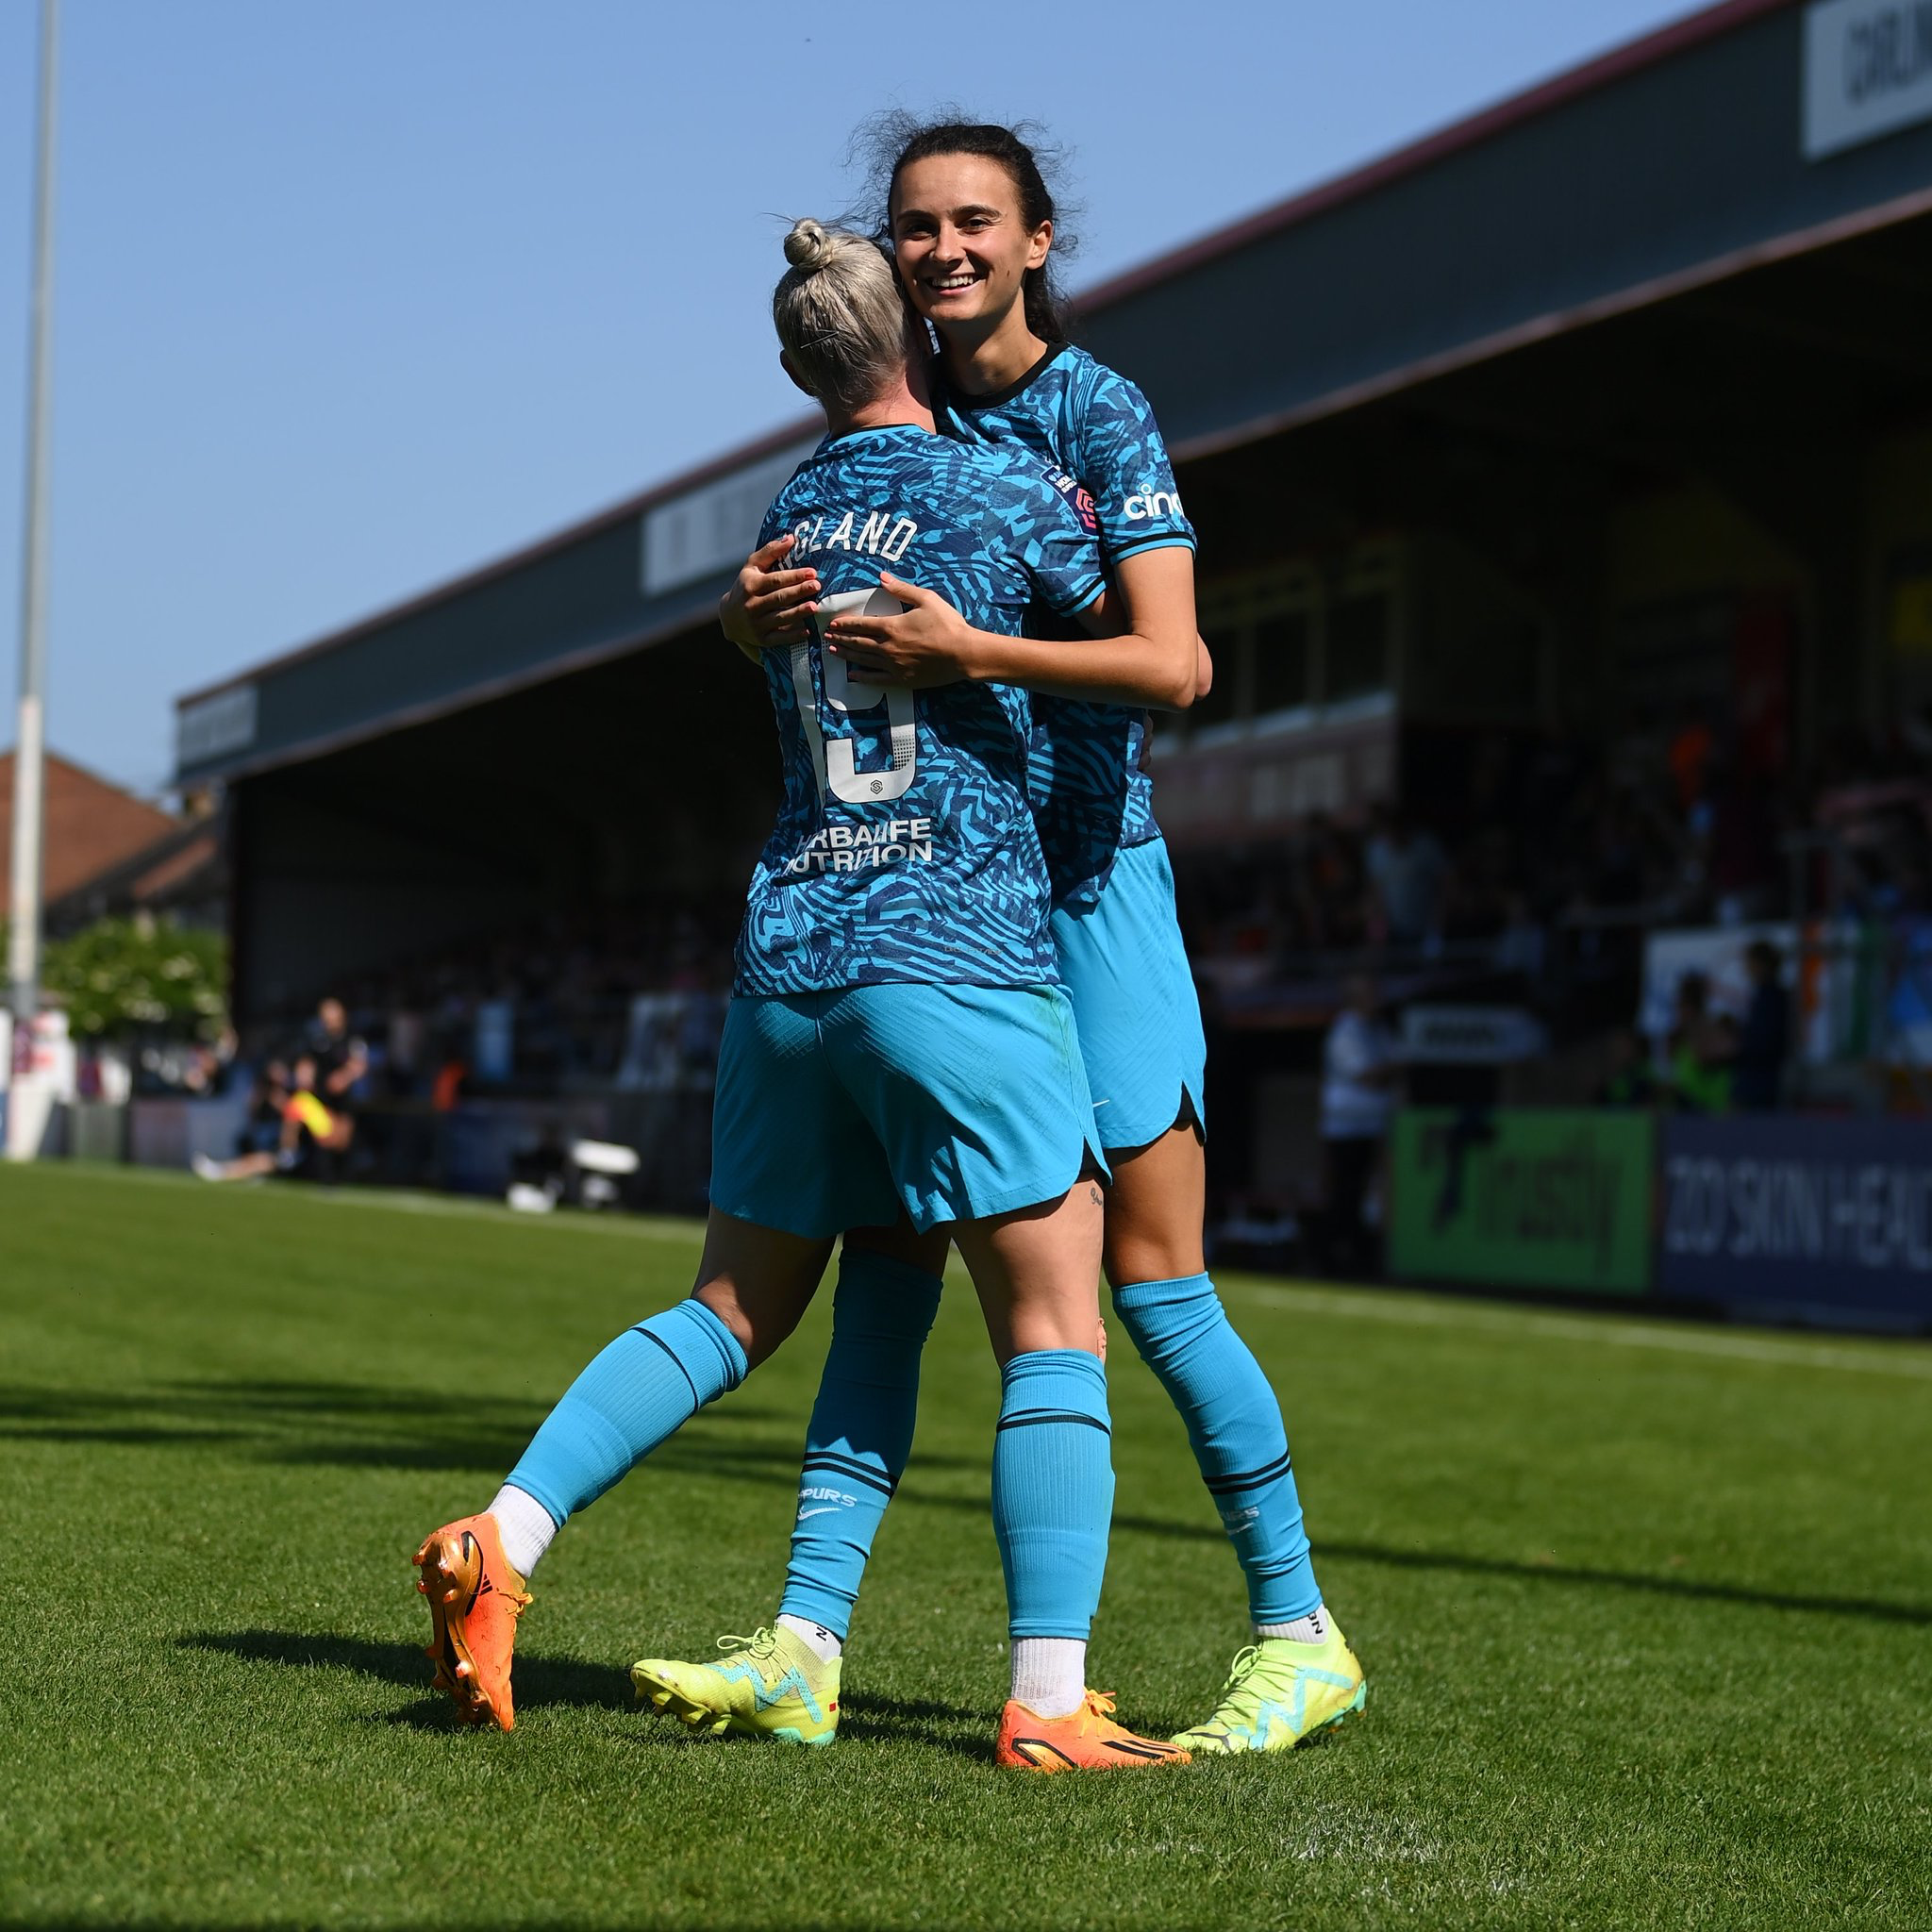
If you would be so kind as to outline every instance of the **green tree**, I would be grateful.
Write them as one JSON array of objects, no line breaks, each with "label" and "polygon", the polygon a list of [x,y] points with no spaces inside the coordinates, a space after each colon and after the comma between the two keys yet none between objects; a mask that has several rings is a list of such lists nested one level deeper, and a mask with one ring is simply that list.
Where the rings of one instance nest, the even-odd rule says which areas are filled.
[{"label": "green tree", "polygon": [[210,1041],[225,1024],[228,948],[224,935],[146,917],[101,920],[69,939],[49,943],[43,955],[42,982],[49,996],[68,1011],[70,1033],[76,1039],[112,1039],[151,1028]]}]

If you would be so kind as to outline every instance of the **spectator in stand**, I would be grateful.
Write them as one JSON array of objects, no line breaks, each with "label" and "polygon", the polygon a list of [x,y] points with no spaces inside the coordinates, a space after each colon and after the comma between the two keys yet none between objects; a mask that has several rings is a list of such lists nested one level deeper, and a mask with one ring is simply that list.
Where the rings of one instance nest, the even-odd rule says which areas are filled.
[{"label": "spectator in stand", "polygon": [[365,1041],[350,1033],[345,1008],[340,999],[329,995],[321,1001],[309,1031],[308,1046],[317,1074],[320,1094],[330,1108],[340,1109],[347,1108],[355,1088],[369,1071],[369,1053]]},{"label": "spectator in stand", "polygon": [[353,1138],[354,1123],[346,1113],[334,1112],[318,1097],[319,1071],[315,1058],[304,1054],[292,1071],[292,1089],[282,1099],[275,1149],[245,1153],[227,1162],[218,1162],[202,1154],[192,1157],[193,1171],[208,1181],[235,1181],[260,1178],[278,1174],[291,1178],[321,1178],[325,1167],[332,1169],[332,1157],[346,1151]]},{"label": "spectator in stand", "polygon": [[1290,892],[1299,943],[1319,951],[1356,943],[1359,941],[1363,890],[1358,858],[1350,839],[1326,812],[1311,812],[1291,853]]},{"label": "spectator in stand", "polygon": [[279,1059],[271,1059],[251,1085],[247,1112],[236,1141],[236,1156],[275,1152],[279,1145],[284,1110],[290,1094],[290,1074],[287,1065]]},{"label": "spectator in stand", "polygon": [[1684,973],[1676,989],[1674,1023],[1668,1040],[1669,1086],[1676,1106],[1685,1112],[1715,1114],[1726,1111],[1731,1100],[1731,1062],[1735,1053],[1735,1027],[1720,1020],[1709,1010],[1709,981],[1700,971]]},{"label": "spectator in stand", "polygon": [[1759,938],[1746,951],[1746,967],[1753,987],[1735,1052],[1730,1095],[1737,1107],[1745,1111],[1769,1112],[1778,1108],[1790,1041],[1790,999],[1782,981],[1782,957],[1774,944]]},{"label": "spectator in stand", "polygon": [[1506,894],[1503,928],[1495,937],[1492,958],[1498,972],[1516,974],[1523,980],[1530,995],[1534,996],[1543,980],[1548,950],[1547,935],[1541,923],[1537,919],[1527,895],[1514,889]]},{"label": "spectator in stand", "polygon": [[1324,1157],[1326,1197],[1314,1246],[1318,1263],[1325,1273],[1355,1276],[1376,1273],[1379,1245],[1366,1220],[1367,1196],[1377,1174],[1402,1071],[1394,1040],[1380,1021],[1380,992],[1373,977],[1357,974],[1345,983],[1345,1007],[1330,1026],[1324,1044],[1321,1126]]},{"label": "spectator in stand", "polygon": [[1686,708],[1680,725],[1668,746],[1667,758],[1680,811],[1688,816],[1706,796],[1708,772],[1717,742],[1703,703],[1693,703]]},{"label": "spectator in stand", "polygon": [[1418,828],[1407,809],[1389,810],[1381,809],[1379,826],[1368,842],[1365,867],[1384,934],[1391,943],[1434,950],[1440,945],[1449,877],[1448,857],[1432,832]]}]

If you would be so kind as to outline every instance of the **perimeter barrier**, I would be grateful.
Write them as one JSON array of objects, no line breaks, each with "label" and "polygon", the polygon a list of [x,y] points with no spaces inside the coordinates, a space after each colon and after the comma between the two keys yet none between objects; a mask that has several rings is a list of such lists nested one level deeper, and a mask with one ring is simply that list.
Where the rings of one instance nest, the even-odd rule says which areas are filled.
[{"label": "perimeter barrier", "polygon": [[1932,1123],[1920,1119],[1810,1115],[1657,1116],[1639,1110],[1405,1108],[1398,1114],[1390,1148],[1390,1272],[1404,1281],[1662,1299],[1719,1308],[1740,1319],[1932,1333]]}]

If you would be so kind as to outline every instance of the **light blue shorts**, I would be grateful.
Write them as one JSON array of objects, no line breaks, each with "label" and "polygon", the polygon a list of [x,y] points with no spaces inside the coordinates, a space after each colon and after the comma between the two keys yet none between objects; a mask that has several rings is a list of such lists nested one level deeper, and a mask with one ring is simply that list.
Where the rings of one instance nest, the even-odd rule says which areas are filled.
[{"label": "light blue shorts", "polygon": [[1124,1151],[1149,1145],[1189,1114],[1205,1134],[1205,1040],[1197,996],[1177,921],[1173,875],[1164,841],[1158,838],[1120,853],[1093,908],[1054,911],[1052,928],[1061,982],[1073,1003],[1100,1143],[1107,1150]]},{"label": "light blue shorts", "polygon": [[964,986],[878,984],[811,993],[732,998],[723,1035],[713,1116],[711,1203],[727,1215],[810,1238],[896,1223],[902,1209],[922,1232],[939,1224],[989,1217],[1062,1196],[1090,1164],[1105,1174],[1071,1005],[1058,989],[997,990]]}]

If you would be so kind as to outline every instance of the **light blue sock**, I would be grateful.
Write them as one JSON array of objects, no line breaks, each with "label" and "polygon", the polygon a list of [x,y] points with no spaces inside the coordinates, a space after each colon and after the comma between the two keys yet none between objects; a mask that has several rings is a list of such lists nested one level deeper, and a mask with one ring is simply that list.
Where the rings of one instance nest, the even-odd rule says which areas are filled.
[{"label": "light blue sock", "polygon": [[1232,1326],[1208,1274],[1127,1285],[1114,1291],[1113,1307],[1140,1354],[1164,1385],[1184,1422],[1201,1474],[1214,1500],[1247,1581],[1252,1620],[1257,1625],[1290,1623],[1312,1612],[1321,1604],[1278,1401],[1263,1371]]},{"label": "light blue sock", "polygon": [[650,1318],[612,1341],[578,1376],[546,1418],[506,1482],[539,1501],[560,1527],[572,1513],[593,1501],[711,1400],[739,1385],[748,1371],[745,1354],[724,1321],[694,1297]]},{"label": "light blue sock", "polygon": [[785,1590],[778,1612],[818,1624],[844,1641],[875,1533],[908,1457],[914,1429],[922,1353],[940,1305],[942,1279],[899,1259],[871,1251],[847,1248],[842,1252],[833,1307],[832,1338],[808,1428]]},{"label": "light blue sock", "polygon": [[1100,1601],[1114,1490],[1105,1372],[1096,1357],[1073,1349],[1018,1354],[1006,1365],[992,1465],[992,1511],[1008,1599],[1009,1634],[1013,1639],[1046,1638],[1087,1641]]}]

